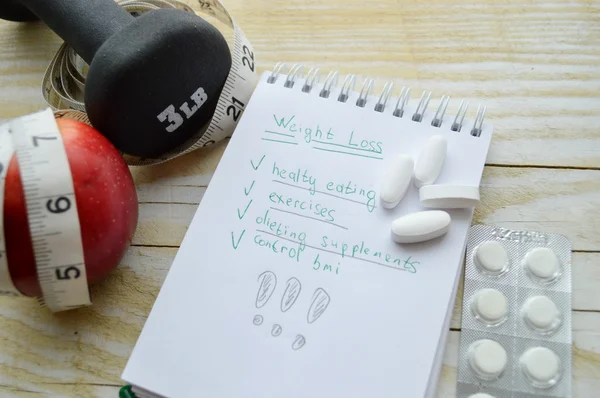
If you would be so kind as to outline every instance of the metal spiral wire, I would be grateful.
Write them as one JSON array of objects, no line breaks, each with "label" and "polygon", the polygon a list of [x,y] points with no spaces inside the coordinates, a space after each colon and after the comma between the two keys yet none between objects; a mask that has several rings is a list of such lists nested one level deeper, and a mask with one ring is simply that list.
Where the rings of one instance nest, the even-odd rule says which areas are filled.
[{"label": "metal spiral wire", "polygon": [[[302,78],[303,66],[299,64],[293,64],[288,73],[283,72],[286,63],[277,63],[265,82],[275,85],[280,75],[285,75],[285,80],[283,84],[284,88],[293,88],[296,79]],[[339,102],[346,103],[356,88],[356,75],[348,73],[343,82],[335,99]],[[394,86],[393,82],[387,80],[376,102],[373,106],[374,111],[382,113],[390,106],[388,103],[393,94]],[[410,98],[410,88],[402,87],[392,111],[392,117],[404,118]],[[416,109],[409,117],[413,122],[422,123],[432,97],[432,92],[425,90],[421,96]],[[328,99],[338,85],[339,73],[335,71],[329,71],[317,96]],[[366,78],[358,92],[358,97],[354,105],[363,108],[367,107],[374,87],[374,79]],[[436,109],[431,122],[431,127],[440,128],[446,123],[444,119],[450,99],[448,95],[443,95]],[[320,68],[311,68],[307,74],[300,91],[309,95],[320,82]],[[459,108],[449,126],[451,131],[458,132],[462,130],[465,118],[469,105],[468,101],[461,101]],[[486,110],[485,106],[479,105],[470,133],[473,137],[479,137],[482,133]]]}]

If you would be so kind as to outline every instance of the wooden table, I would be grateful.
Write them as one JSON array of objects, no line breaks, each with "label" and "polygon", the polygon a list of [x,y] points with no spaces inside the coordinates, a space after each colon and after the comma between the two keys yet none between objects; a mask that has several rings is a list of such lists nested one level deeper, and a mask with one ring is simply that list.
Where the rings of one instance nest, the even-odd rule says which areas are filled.
[{"label": "wooden table", "polygon": [[[600,3],[592,1],[480,1],[478,5],[462,0],[380,0],[370,5],[363,0],[227,0],[226,5],[254,45],[259,73],[280,61],[382,78],[395,78],[412,88],[415,97],[428,88],[437,96],[451,95],[454,108],[461,98],[488,105],[487,117],[496,127],[482,183],[482,202],[477,208],[475,221],[522,229],[533,229],[566,234],[573,244],[573,392],[576,397],[595,397],[600,389]],[[0,395],[24,397],[58,396],[66,397],[117,396],[121,384],[120,375],[226,143],[220,144],[159,166],[132,169],[139,192],[140,220],[134,241],[120,267],[107,280],[93,287],[93,307],[53,315],[30,300],[0,298]],[[45,69],[61,41],[42,24],[23,25],[0,20],[0,119],[4,120],[44,108],[39,84]],[[457,354],[460,330],[460,296],[458,297],[446,350],[438,397],[454,397]]]}]

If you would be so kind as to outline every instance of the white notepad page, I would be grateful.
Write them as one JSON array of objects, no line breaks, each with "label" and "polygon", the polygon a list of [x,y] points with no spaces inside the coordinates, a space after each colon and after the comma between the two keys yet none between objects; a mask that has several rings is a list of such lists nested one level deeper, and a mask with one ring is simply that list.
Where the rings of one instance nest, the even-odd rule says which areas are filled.
[{"label": "white notepad page", "polygon": [[469,135],[473,122],[465,120],[461,133],[449,130],[455,115],[446,115],[441,128],[432,127],[434,100],[420,123],[410,120],[417,106],[413,98],[401,119],[391,114],[397,98],[391,98],[383,113],[372,110],[379,97],[371,96],[364,109],[355,105],[359,93],[352,93],[346,103],[336,101],[339,88],[328,98],[320,98],[318,84],[309,94],[301,91],[302,79],[291,88],[283,87],[284,75],[272,84],[266,82],[270,72],[264,72],[200,204],[122,376],[125,381],[158,395],[172,397],[248,398],[419,397],[432,394],[430,384],[436,383],[451,311],[473,210],[449,210],[453,222],[447,235],[425,243],[400,245],[390,238],[390,222],[402,215],[421,210],[417,190],[412,184],[406,196],[394,210],[383,209],[379,202],[379,188],[388,165],[401,152],[417,157],[428,137],[441,133],[449,139],[446,162],[437,183],[479,184],[492,132],[492,126],[485,123],[480,138]]}]

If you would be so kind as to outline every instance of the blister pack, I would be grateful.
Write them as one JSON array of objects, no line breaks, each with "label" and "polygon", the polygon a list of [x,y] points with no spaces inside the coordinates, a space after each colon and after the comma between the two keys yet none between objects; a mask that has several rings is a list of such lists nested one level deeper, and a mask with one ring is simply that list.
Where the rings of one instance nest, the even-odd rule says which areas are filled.
[{"label": "blister pack", "polygon": [[571,244],[564,235],[530,231],[512,230],[490,225],[475,225],[471,227],[467,243],[460,344],[458,362],[457,398],[571,397],[572,361],[571,312]]}]

